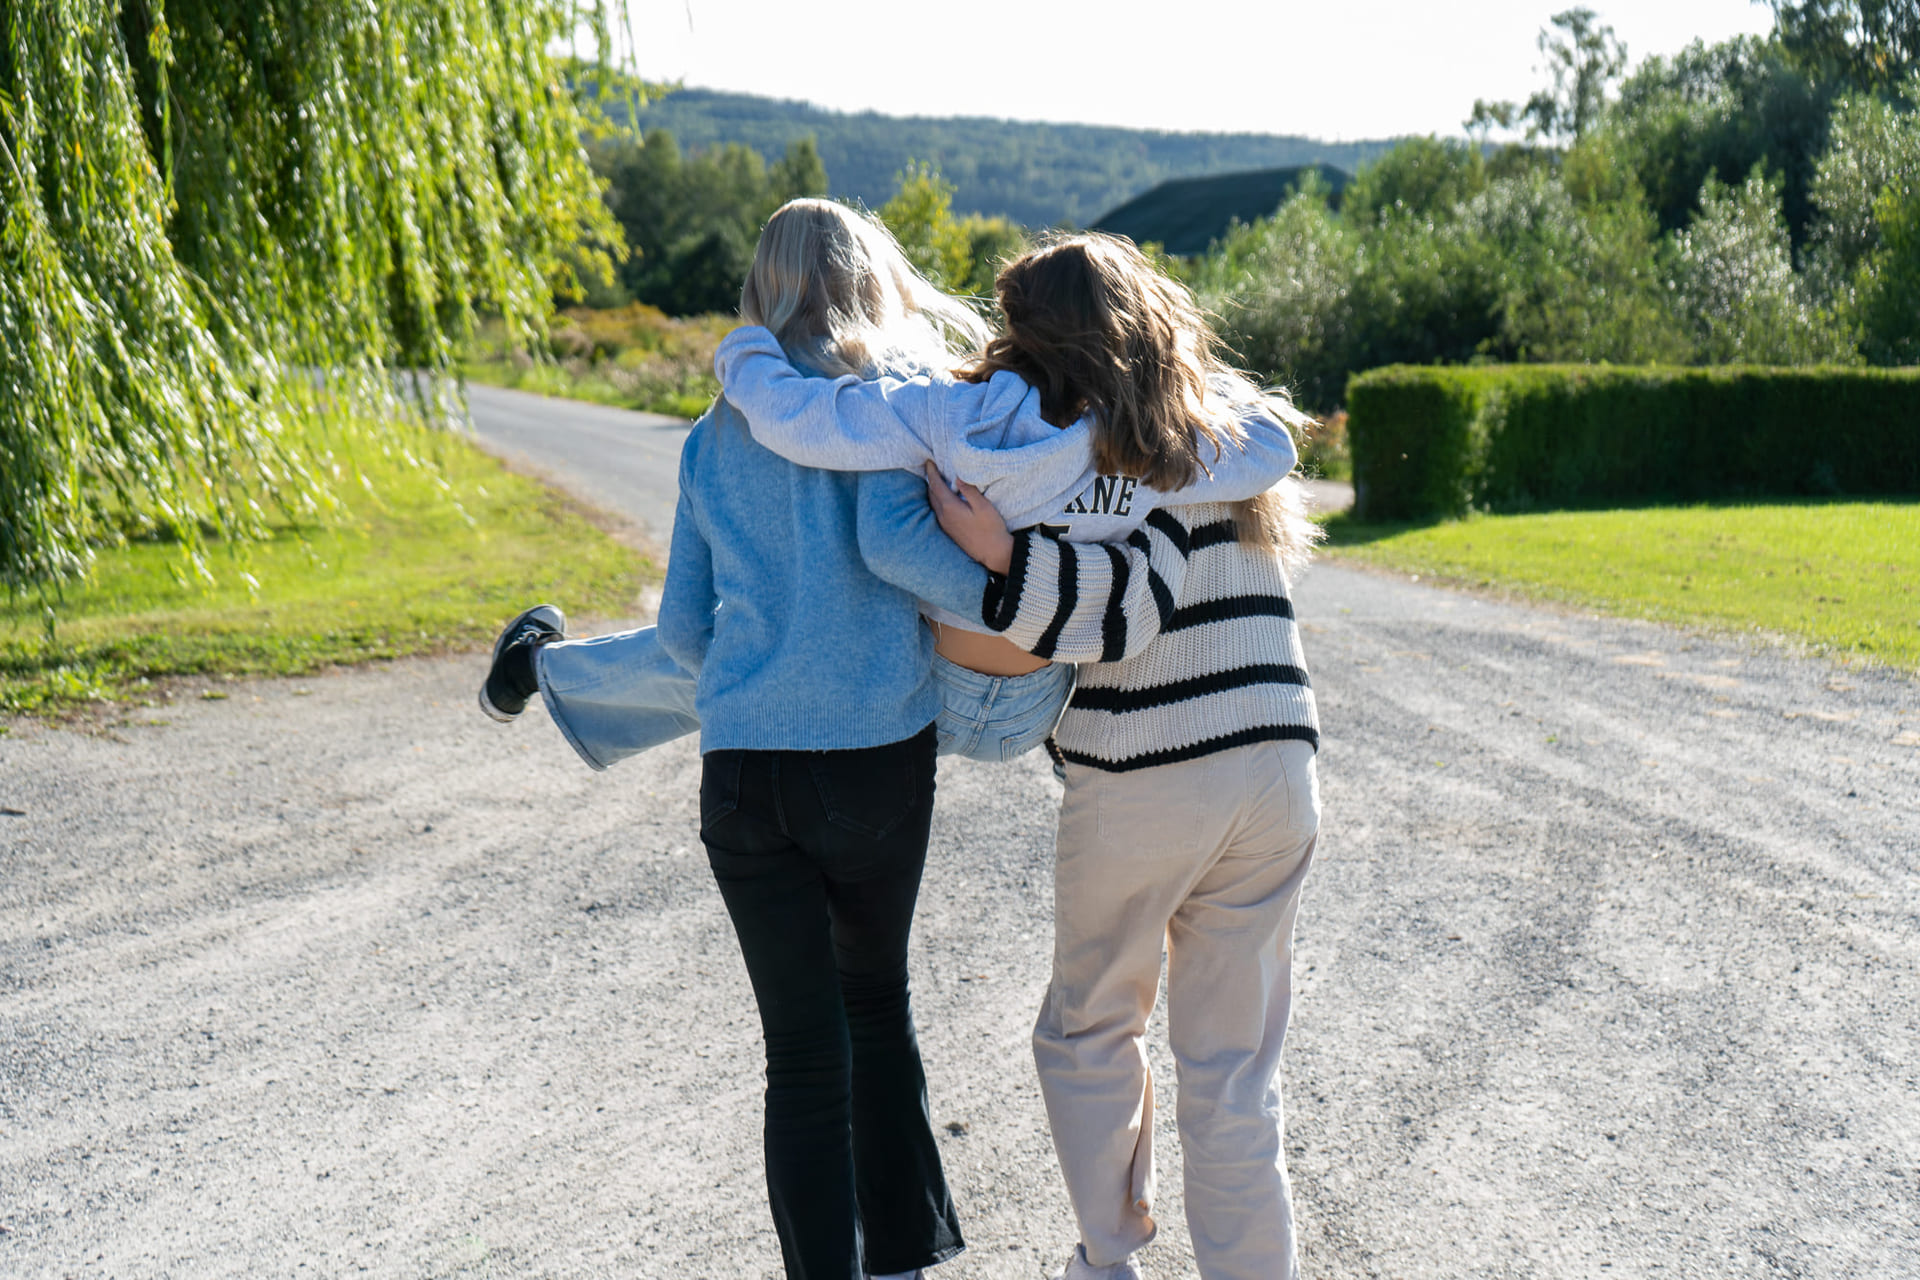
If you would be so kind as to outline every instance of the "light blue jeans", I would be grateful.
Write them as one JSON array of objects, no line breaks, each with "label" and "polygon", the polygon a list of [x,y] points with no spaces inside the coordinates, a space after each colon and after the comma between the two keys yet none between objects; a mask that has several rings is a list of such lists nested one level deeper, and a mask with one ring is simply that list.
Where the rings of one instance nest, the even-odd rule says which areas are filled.
[{"label": "light blue jeans", "polygon": [[535,653],[535,673],[551,719],[586,763],[598,771],[641,751],[699,730],[695,705],[696,681],[659,644],[655,626],[632,631],[547,643]]},{"label": "light blue jeans", "polygon": [[1009,761],[1041,745],[1057,726],[1075,684],[1076,667],[1067,663],[1054,663],[1022,676],[994,677],[963,668],[936,654],[933,659],[933,675],[942,697],[942,707],[936,720],[937,752],[992,762]]},{"label": "light blue jeans", "polygon": [[[634,754],[699,730],[695,703],[696,678],[684,671],[660,646],[654,626],[638,630],[546,644],[536,652],[535,671],[549,715],[567,741],[590,767],[600,771]],[[933,672],[943,703],[935,723],[939,753],[995,762],[1010,760],[1040,745],[1056,727],[1074,685],[1075,669],[1069,664],[1054,664],[1020,677],[992,677],[961,668],[935,654]]]}]

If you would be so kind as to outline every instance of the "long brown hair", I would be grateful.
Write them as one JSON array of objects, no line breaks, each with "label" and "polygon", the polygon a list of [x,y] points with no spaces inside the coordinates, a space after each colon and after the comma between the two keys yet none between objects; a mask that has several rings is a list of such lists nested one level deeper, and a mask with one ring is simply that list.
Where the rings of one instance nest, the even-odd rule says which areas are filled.
[{"label": "long brown hair", "polygon": [[[1095,465],[1103,472],[1137,476],[1164,493],[1191,484],[1238,434],[1229,406],[1260,404],[1296,432],[1308,420],[1278,393],[1263,392],[1224,360],[1220,343],[1188,290],[1156,268],[1129,240],[1099,233],[1055,236],[1006,265],[996,281],[996,296],[1007,325],[958,376],[978,383],[1003,370],[1014,372],[1040,391],[1042,415],[1057,427],[1092,418]],[[1242,540],[1275,544],[1290,563],[1302,563],[1320,531],[1303,514],[1298,494],[1276,491],[1236,505],[1235,518]]]}]

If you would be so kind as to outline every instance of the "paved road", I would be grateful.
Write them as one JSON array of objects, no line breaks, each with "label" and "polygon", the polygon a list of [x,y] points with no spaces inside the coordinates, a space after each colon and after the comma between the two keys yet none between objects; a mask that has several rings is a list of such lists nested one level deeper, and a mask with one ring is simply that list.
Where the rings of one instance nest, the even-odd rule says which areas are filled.
[{"label": "paved road", "polygon": [[[696,755],[682,743],[596,776],[580,767],[538,712],[505,729],[478,717],[472,658],[398,663],[332,678],[249,684],[90,735],[15,723],[0,750],[0,829],[0,1276],[769,1276],[776,1270],[757,1162],[757,1037],[749,992],[694,838]],[[1894,1277],[1920,1274],[1920,695],[1913,680],[1666,629],[1524,609],[1323,565],[1297,593],[1325,722],[1326,833],[1300,929],[1300,999],[1284,1071],[1307,1274],[1326,1277]],[[1051,777],[1030,760],[998,768],[948,761],[912,962],[935,1113],[972,1248],[940,1277],[1039,1277],[1071,1237],[1024,1045],[1048,952]],[[1179,1209],[1177,1147],[1169,1131],[1154,1280],[1192,1275]],[[549,410],[554,471],[593,429],[563,407]]]},{"label": "paved road", "polygon": [[468,390],[471,418],[481,443],[521,468],[564,481],[567,488],[601,507],[633,521],[651,542],[664,550],[670,535],[677,491],[677,464],[690,424],[681,419],[544,397],[524,392],[472,384]]},{"label": "paved road", "polygon": [[[552,478],[598,505],[635,523],[649,540],[664,549],[670,535],[675,504],[678,456],[691,424],[682,419],[553,399],[524,392],[472,384],[468,391],[473,428],[482,444],[522,469]],[[1311,499],[1319,506],[1337,510],[1352,505],[1353,487],[1339,482],[1311,481]]]}]

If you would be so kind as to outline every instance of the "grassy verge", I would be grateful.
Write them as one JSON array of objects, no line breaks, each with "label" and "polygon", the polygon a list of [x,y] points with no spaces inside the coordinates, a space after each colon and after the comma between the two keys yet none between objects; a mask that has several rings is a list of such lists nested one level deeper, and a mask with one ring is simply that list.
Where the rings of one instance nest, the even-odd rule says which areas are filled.
[{"label": "grassy verge", "polygon": [[461,369],[464,376],[473,382],[689,418],[699,417],[720,391],[711,363],[717,342],[740,321],[726,314],[674,319],[651,307],[635,304],[614,309],[569,308],[558,316],[551,332],[549,359],[535,360],[511,345],[497,323],[484,327]]},{"label": "grassy verge", "polygon": [[1341,516],[1329,524],[1334,556],[1629,616],[1783,635],[1830,652],[1920,671],[1920,500],[1699,506],[1481,516],[1430,526],[1367,526]]},{"label": "grassy verge", "polygon": [[244,674],[298,674],[325,666],[481,645],[515,610],[549,598],[582,615],[629,613],[642,582],[655,571],[639,554],[610,538],[564,497],[505,468],[456,436],[435,435],[412,442],[435,458],[437,469],[381,457],[361,462],[374,490],[353,495],[350,516],[328,528],[278,527],[272,539],[230,557],[215,551],[213,585],[183,581],[178,548],[149,541],[103,550],[88,580],[67,587],[51,641],[35,601],[0,602],[0,710],[51,711],[82,702],[143,697],[166,677],[208,678],[207,696],[220,696],[213,678]]}]

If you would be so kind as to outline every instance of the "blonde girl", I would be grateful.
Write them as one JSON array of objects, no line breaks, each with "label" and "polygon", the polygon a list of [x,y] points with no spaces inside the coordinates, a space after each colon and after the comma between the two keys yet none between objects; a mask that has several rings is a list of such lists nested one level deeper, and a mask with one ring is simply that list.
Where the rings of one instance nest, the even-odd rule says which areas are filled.
[{"label": "blonde girl", "polygon": [[[909,993],[906,951],[934,802],[935,725],[941,697],[931,678],[932,638],[920,618],[915,592],[950,602],[976,599],[981,572],[935,529],[913,476],[856,476],[798,468],[755,443],[745,418],[722,399],[692,429],[680,460],[680,493],[657,631],[658,646],[696,681],[693,703],[701,734],[700,832],[756,997],[766,1045],[765,1154],[769,1199],[787,1276],[800,1280],[914,1276],[962,1251],[962,1238],[932,1130]],[[742,298],[745,315],[774,327],[796,360],[823,372],[924,368],[952,358],[947,343],[979,336],[978,321],[914,274],[890,238],[869,222],[823,201],[789,204],[767,224]],[[1031,455],[994,459],[1010,470],[1079,472],[1076,442],[1049,438]],[[1017,501],[1019,479],[1002,486]]]}]

